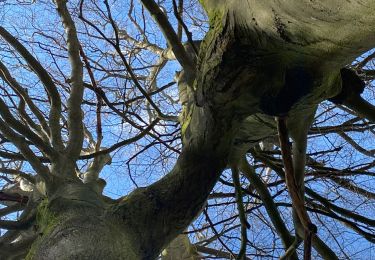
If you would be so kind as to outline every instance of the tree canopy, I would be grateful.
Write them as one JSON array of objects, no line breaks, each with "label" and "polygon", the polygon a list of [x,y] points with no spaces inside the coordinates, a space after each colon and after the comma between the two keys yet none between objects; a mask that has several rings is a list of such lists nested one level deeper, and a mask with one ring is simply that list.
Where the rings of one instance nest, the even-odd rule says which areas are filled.
[{"label": "tree canopy", "polygon": [[181,0],[97,1],[93,0],[17,1],[0,1],[0,253],[0,259],[80,259],[90,256],[99,259],[296,259],[309,259],[311,242],[313,259],[364,259],[375,253],[374,162],[375,109],[374,105],[375,65],[375,5],[372,1],[331,1]]}]

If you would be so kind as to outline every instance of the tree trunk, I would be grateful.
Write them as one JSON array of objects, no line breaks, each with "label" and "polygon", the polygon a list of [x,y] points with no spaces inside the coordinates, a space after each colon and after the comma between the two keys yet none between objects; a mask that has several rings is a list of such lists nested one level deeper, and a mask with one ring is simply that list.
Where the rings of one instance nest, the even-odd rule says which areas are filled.
[{"label": "tree trunk", "polygon": [[209,107],[194,107],[185,135],[185,146],[172,172],[151,186],[144,188],[139,188],[121,200],[115,202],[105,198],[90,183],[84,184],[71,181],[63,185],[60,180],[56,180],[59,188],[49,194],[49,198],[39,209],[37,220],[41,232],[39,240],[34,244],[29,254],[29,259],[57,259],[61,257],[69,259],[102,259],[102,255],[109,259],[155,259],[171,240],[183,231],[200,211],[221,172],[226,166],[231,144],[232,135],[236,126],[230,121],[224,121],[220,114],[213,114]]},{"label": "tree trunk", "polygon": [[199,212],[221,173],[228,163],[236,144],[233,140],[244,119],[256,113],[261,113],[274,116],[289,116],[289,126],[298,127],[301,121],[310,116],[318,103],[337,94],[341,87],[340,69],[375,43],[375,4],[374,0],[356,1],[316,1],[298,0],[282,1],[202,0],[210,19],[210,30],[201,46],[195,85],[196,104],[190,107],[183,125],[183,150],[173,170],[165,177],[148,187],[138,189],[119,201],[112,201],[104,197],[92,185],[69,181],[59,182],[59,188],[48,195],[48,200],[44,201],[38,209],[37,224],[40,231],[39,239],[33,244],[27,259],[155,259],[166,245],[186,228]]},{"label": "tree trunk", "polygon": [[[39,237],[33,245],[26,259],[142,259],[134,246],[135,240],[133,234],[127,231],[121,218],[115,215],[110,210],[111,204],[104,202],[103,198],[85,187],[73,186],[69,185],[65,190],[66,194],[50,200],[42,202],[38,209],[37,222],[39,232]],[[82,192],[93,197],[89,201],[82,199],[81,191]]]}]

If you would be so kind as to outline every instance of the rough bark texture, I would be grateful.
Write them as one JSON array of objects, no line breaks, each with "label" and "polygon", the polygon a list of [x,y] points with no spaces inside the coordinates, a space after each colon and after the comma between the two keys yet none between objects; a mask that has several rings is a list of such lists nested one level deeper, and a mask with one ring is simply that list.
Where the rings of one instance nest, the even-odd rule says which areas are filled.
[{"label": "rough bark texture", "polygon": [[186,228],[203,206],[206,199],[229,160],[236,160],[251,143],[270,136],[275,130],[271,127],[246,138],[247,143],[236,137],[239,132],[246,133],[246,123],[256,120],[255,113],[271,115],[289,115],[288,127],[297,128],[313,114],[318,103],[339,93],[341,88],[340,69],[355,57],[375,45],[375,4],[374,0],[356,1],[303,1],[207,0],[202,2],[210,18],[210,30],[201,46],[197,68],[196,85],[196,105],[191,105],[183,123],[183,150],[173,170],[164,178],[148,187],[138,189],[119,201],[112,201],[102,196],[92,183],[86,184],[79,183],[70,175],[63,180],[59,179],[48,191],[47,199],[39,209],[37,220],[40,236],[29,252],[28,259],[155,259],[166,245]]}]

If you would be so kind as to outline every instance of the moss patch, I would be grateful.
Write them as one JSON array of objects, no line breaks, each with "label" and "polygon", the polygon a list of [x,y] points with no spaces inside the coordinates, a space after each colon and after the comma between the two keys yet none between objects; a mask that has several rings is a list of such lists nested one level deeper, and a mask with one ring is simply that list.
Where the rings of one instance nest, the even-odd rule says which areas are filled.
[{"label": "moss patch", "polygon": [[39,247],[44,237],[53,231],[53,230],[59,222],[57,217],[50,211],[49,207],[49,203],[48,199],[43,199],[41,203],[38,205],[36,217],[36,222],[38,226],[38,231],[40,236],[32,245],[29,252],[26,257],[25,260],[30,260],[34,258],[35,252]]}]

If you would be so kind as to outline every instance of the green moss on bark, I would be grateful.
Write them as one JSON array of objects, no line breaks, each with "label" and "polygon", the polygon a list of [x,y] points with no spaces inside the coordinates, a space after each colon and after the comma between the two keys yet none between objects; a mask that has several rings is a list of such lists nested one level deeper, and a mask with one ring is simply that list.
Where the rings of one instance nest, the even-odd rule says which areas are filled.
[{"label": "green moss on bark", "polygon": [[36,222],[38,226],[38,230],[40,237],[35,241],[31,247],[31,248],[25,259],[30,260],[34,259],[35,251],[39,248],[42,238],[52,232],[55,227],[59,224],[58,218],[50,211],[49,206],[49,200],[47,199],[43,199],[41,203],[39,205],[37,209]]}]

